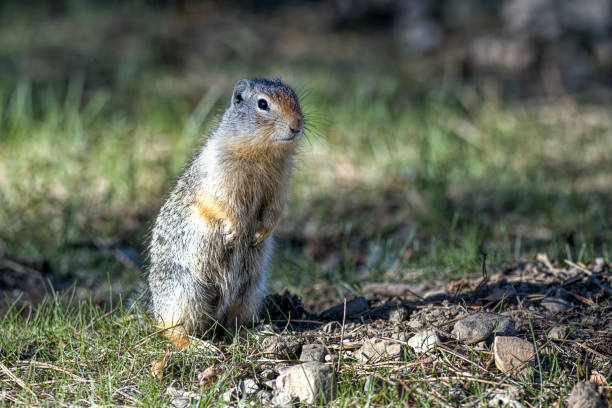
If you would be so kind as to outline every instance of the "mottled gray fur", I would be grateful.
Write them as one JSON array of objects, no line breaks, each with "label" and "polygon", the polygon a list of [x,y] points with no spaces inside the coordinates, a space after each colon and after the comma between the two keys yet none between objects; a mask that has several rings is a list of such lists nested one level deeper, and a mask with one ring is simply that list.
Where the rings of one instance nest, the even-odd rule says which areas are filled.
[{"label": "mottled gray fur", "polygon": [[[272,246],[270,234],[274,228],[284,205],[295,145],[302,134],[303,120],[297,97],[291,89],[278,80],[240,80],[235,85],[230,106],[225,112],[219,125],[179,179],[161,209],[153,227],[149,250],[148,291],[148,311],[158,326],[163,328],[176,327],[187,333],[201,332],[215,321],[230,329],[235,329],[238,325],[251,323],[255,319],[265,291],[266,265]],[[268,109],[262,109],[264,99]]]}]

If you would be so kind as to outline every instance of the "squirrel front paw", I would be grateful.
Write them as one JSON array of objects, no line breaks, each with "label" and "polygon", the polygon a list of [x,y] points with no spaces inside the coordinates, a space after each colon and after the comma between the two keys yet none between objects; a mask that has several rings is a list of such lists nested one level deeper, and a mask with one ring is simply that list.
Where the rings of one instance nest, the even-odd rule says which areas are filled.
[{"label": "squirrel front paw", "polygon": [[259,245],[264,241],[267,239],[271,232],[271,230],[258,229],[255,233],[254,239],[253,240],[252,247],[255,247]]},{"label": "squirrel front paw", "polygon": [[223,237],[223,243],[226,248],[233,248],[239,238],[239,234],[237,230],[228,222],[223,222],[223,229],[222,233]]}]

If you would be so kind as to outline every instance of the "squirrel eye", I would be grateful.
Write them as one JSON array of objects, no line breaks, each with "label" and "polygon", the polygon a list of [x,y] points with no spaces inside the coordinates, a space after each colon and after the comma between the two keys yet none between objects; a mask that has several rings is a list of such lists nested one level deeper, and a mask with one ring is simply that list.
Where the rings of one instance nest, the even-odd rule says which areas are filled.
[{"label": "squirrel eye", "polygon": [[269,106],[268,107],[268,102],[264,99],[259,99],[257,103],[258,104],[258,108],[262,110],[268,110]]}]

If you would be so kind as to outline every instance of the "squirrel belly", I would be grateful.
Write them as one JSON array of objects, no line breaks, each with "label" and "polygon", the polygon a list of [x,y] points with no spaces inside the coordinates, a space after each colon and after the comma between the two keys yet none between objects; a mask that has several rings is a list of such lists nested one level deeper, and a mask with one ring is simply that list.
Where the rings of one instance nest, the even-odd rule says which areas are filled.
[{"label": "squirrel belly", "polygon": [[149,313],[157,325],[178,348],[187,345],[187,335],[202,332],[217,322],[230,330],[255,322],[265,291],[267,262],[272,249],[271,236],[284,208],[295,148],[303,130],[303,120],[296,94],[279,80],[241,80],[235,85],[230,107],[225,112],[219,126],[180,177],[160,211],[153,228],[149,251],[150,266],[148,272]]}]

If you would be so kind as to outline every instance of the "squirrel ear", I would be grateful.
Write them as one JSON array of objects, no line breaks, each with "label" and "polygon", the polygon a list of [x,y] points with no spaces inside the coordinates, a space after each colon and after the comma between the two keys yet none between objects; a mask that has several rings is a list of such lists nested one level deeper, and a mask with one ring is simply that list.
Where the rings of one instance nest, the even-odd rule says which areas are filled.
[{"label": "squirrel ear", "polygon": [[244,99],[243,95],[246,90],[250,87],[250,81],[247,79],[241,79],[235,84],[234,89],[232,95],[232,99],[231,103],[236,104],[240,103]]}]

